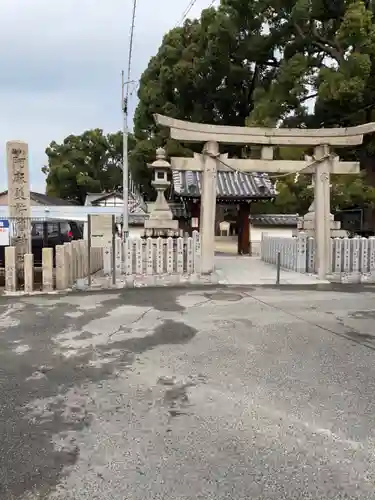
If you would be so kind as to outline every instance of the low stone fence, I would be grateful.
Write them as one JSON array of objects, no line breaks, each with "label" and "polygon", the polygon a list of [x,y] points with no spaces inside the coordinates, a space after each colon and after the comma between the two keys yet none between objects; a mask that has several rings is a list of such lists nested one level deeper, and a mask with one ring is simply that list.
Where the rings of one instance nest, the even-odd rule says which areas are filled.
[{"label": "low stone fence", "polygon": [[17,271],[16,264],[16,248],[11,246],[5,248],[5,292],[15,292],[21,289],[26,293],[30,293],[34,291],[40,290],[44,292],[50,292],[54,290],[64,290],[72,287],[78,279],[87,277],[89,272],[92,274],[103,268],[103,253],[101,248],[91,248],[90,271],[89,268],[88,249],[87,242],[80,240],[62,245],[55,246],[55,266],[54,268],[53,248],[43,248],[42,253],[42,263],[40,283],[35,284],[35,273],[34,258],[33,254],[28,254],[24,255],[23,269]]},{"label": "low stone fence", "polygon": [[[330,267],[331,275],[327,277],[332,281],[343,282],[351,282],[355,283],[362,282],[375,282],[375,237],[365,238],[354,237],[356,238],[337,238],[331,239],[331,256]],[[310,251],[311,257],[308,258],[308,265],[311,269],[315,264],[314,254],[315,254],[314,241],[310,241]]]},{"label": "low stone fence", "polygon": [[303,273],[307,272],[307,239],[306,235],[301,235],[301,237],[295,237],[291,238],[285,237],[275,237],[262,233],[262,239],[260,245],[260,252],[261,260],[276,265],[278,252],[280,252],[281,266],[283,268]]},{"label": "low stone fence", "polygon": [[[330,251],[329,274],[327,278],[332,281],[339,282],[375,282],[375,237],[365,238],[354,237],[356,238],[332,238],[330,241]],[[313,237],[308,237],[301,232],[297,237],[289,238],[282,238],[269,236],[266,234],[262,234],[261,251],[261,259],[272,264],[276,264],[278,251],[280,251],[281,259],[281,267],[299,272],[312,274],[316,272],[315,247],[315,241]]]},{"label": "low stone fence", "polygon": [[129,239],[125,242],[124,261],[123,270],[125,275],[158,275],[169,274],[188,275],[200,273],[200,259],[201,255],[200,236],[198,232],[194,231],[192,237],[182,238],[165,238]]},{"label": "low stone fence", "polygon": [[[174,282],[185,282],[199,277],[200,273],[201,249],[199,232],[194,232],[192,237],[166,238],[128,239],[124,244],[119,237],[115,241],[115,255],[112,254],[112,248],[91,248],[90,270],[89,270],[88,247],[87,240],[78,240],[55,247],[55,257],[52,248],[43,248],[42,253],[42,267],[35,267],[33,254],[24,255],[23,269],[16,269],[16,247],[5,247],[5,291],[9,293],[20,291],[27,293],[37,291],[50,292],[54,290],[67,290],[75,285],[79,287],[94,286],[100,283],[103,276],[107,280],[111,274],[115,284],[125,283],[124,287],[136,282],[146,285],[169,278]],[[103,270],[90,285],[85,278],[101,270]]]}]

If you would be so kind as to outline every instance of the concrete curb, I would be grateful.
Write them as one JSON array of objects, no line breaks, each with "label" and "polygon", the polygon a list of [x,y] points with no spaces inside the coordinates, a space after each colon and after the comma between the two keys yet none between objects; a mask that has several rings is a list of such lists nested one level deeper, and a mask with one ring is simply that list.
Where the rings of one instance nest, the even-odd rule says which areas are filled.
[{"label": "concrete curb", "polygon": [[37,291],[30,293],[26,293],[22,291],[17,292],[0,294],[0,298],[8,299],[41,296],[55,296],[78,295],[84,293],[90,294],[113,293],[126,290],[136,292],[139,288],[159,290],[164,287],[178,289],[186,291],[200,289],[236,289],[240,288],[246,290],[259,289],[296,290],[321,291],[323,292],[332,290],[351,293],[353,289],[357,292],[364,291],[375,291],[375,283],[336,283],[328,282],[306,283],[297,284],[295,283],[282,283],[278,285],[270,283],[233,284],[217,283],[210,282],[204,283],[185,283],[165,285],[152,285],[140,287],[112,287],[106,288],[100,287],[72,288],[64,290],[47,292]]},{"label": "concrete curb", "polygon": [[113,285],[111,276],[92,276],[92,283],[89,288],[87,278],[77,280],[77,283],[71,287],[63,290],[43,291],[42,290],[29,292],[22,291],[12,292],[4,291],[2,296],[7,297],[17,297],[46,295],[62,295],[74,292],[89,292],[117,290],[129,289],[146,288],[179,287],[184,288],[201,286],[203,287],[217,285],[218,281],[214,276],[210,275],[205,276],[195,275],[174,275],[132,276],[123,276],[115,282],[117,283]]},{"label": "concrete curb", "polygon": [[228,281],[223,272],[218,270],[210,275],[186,275],[182,276],[178,275],[128,276],[123,275],[117,280],[116,284],[112,284],[112,280],[111,276],[92,276],[92,284],[89,288],[87,279],[81,279],[73,286],[63,290],[43,291],[23,292],[25,291],[10,292],[4,291],[1,296],[10,298],[14,297],[37,296],[43,295],[48,296],[54,296],[65,295],[71,293],[90,292],[113,291],[137,289],[142,288],[163,288],[168,287],[186,289],[199,287],[203,288],[217,286],[224,288],[237,287],[251,287],[280,289],[284,288],[317,289],[325,289],[335,285],[357,285],[361,286],[370,285],[375,285],[375,282],[362,280],[340,280],[335,276],[330,276],[328,280],[322,280],[316,279],[311,281],[282,279],[278,286],[275,279],[260,279],[245,283],[241,282],[237,283]]},{"label": "concrete curb", "polygon": [[95,290],[100,289],[104,290],[119,289],[158,287],[198,286],[213,285],[218,284],[218,280],[215,275],[209,275],[205,276],[199,275],[179,275],[175,274],[171,275],[167,274],[163,275],[121,276],[113,285],[111,276],[102,277],[98,277],[92,280],[92,284],[90,288],[88,287],[87,280],[80,280],[80,283],[77,283],[74,288],[76,290],[86,290],[90,289]]}]

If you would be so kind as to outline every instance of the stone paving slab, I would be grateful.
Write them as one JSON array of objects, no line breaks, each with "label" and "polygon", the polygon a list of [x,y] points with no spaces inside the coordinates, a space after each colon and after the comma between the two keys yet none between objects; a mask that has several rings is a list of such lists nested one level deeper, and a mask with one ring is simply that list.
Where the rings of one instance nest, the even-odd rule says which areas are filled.
[{"label": "stone paving slab", "polygon": [[[101,272],[92,277],[91,289],[95,290],[100,289],[118,289],[127,288],[158,287],[194,285],[210,285],[214,284],[227,285],[272,285],[276,284],[276,266],[263,262],[257,257],[235,256],[227,256],[215,255],[215,271],[210,275],[197,275],[199,274],[187,275],[167,274],[150,276],[146,275],[132,276],[126,276],[122,275],[116,279],[116,283],[113,285],[111,276],[106,276]],[[330,282],[326,280],[319,280],[316,276],[307,274],[298,273],[287,270],[281,270],[280,285],[315,285]],[[87,278],[78,282],[75,289],[88,290]]]},{"label": "stone paving slab", "polygon": [[[262,285],[275,284],[277,271],[276,266],[261,261],[259,257],[235,256],[217,256],[215,258],[216,276],[217,274],[219,284],[232,285]],[[320,280],[314,275],[299,273],[287,270],[281,269],[280,278],[280,284],[297,284],[304,285],[309,284],[314,285],[318,284],[329,283],[327,280]]]},{"label": "stone paving slab", "polygon": [[[189,275],[167,274],[159,275],[148,275],[128,276],[122,275],[116,279],[116,283],[112,283],[112,276],[104,276],[103,273],[98,273],[92,277],[92,281],[90,289],[94,290],[107,289],[139,288],[146,287],[159,287],[182,286],[189,285],[193,286],[198,285],[210,285],[219,283],[219,278],[216,274],[210,275],[199,275],[195,274]],[[88,290],[88,280],[86,278],[78,281],[74,288],[76,290]]]}]

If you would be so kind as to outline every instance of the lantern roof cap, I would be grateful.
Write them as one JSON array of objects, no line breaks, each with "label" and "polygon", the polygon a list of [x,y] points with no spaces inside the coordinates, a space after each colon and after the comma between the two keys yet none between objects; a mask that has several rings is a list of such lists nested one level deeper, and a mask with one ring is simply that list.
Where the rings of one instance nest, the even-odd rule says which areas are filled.
[{"label": "lantern roof cap", "polygon": [[170,169],[171,167],[170,163],[166,160],[167,156],[166,151],[164,148],[160,147],[156,149],[156,159],[153,163],[149,164],[148,165],[149,168],[154,168],[152,169],[159,168],[166,168]]}]

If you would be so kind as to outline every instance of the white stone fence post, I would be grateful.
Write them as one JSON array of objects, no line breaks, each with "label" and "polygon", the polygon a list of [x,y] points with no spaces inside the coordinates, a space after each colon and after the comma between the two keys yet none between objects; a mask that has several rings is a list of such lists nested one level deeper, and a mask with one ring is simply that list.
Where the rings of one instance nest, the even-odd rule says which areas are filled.
[{"label": "white stone fence post", "polygon": [[375,237],[365,238],[356,237],[354,238],[337,238],[331,239],[331,259],[328,278],[333,281],[352,283],[375,283]]},{"label": "white stone fence post", "polygon": [[192,237],[166,238],[147,238],[146,240],[129,238],[125,243],[125,249],[124,253],[125,259],[125,274],[129,276],[137,276],[180,275],[182,276],[199,275],[201,271],[201,245],[199,232],[194,231]]},{"label": "white stone fence post", "polygon": [[281,266],[282,268],[302,273],[307,272],[307,234],[301,233],[296,237],[275,237],[271,236],[266,233],[262,233],[261,246],[261,260],[271,264],[277,265],[277,256],[280,251]]},{"label": "white stone fence post", "polygon": [[[329,267],[327,278],[332,281],[336,282],[359,283],[375,283],[375,237],[365,238],[356,237],[352,238],[344,237],[346,238],[330,238],[330,252]],[[281,266],[286,269],[290,269],[299,272],[316,273],[316,244],[314,238],[301,233],[296,238],[284,238],[274,237],[263,233],[261,244],[261,259],[267,263],[276,264],[278,250],[281,254]]]}]

